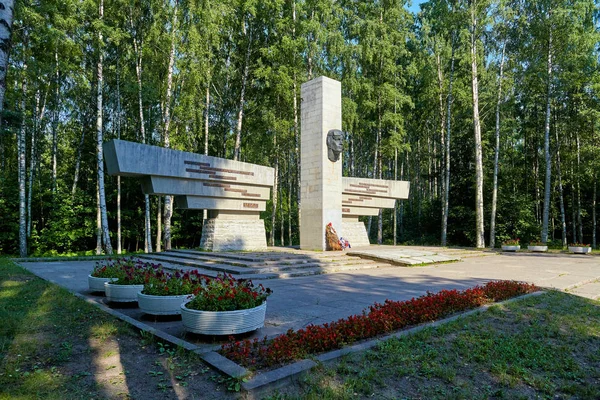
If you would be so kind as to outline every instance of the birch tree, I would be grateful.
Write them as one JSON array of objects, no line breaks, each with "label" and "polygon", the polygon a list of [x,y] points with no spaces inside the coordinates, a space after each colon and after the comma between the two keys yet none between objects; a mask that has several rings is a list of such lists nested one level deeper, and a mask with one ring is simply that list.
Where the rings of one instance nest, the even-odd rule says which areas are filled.
[{"label": "birch tree", "polygon": [[4,108],[4,101],[6,89],[6,78],[8,66],[9,54],[11,45],[12,29],[14,14],[14,0],[0,0],[0,116]]},{"label": "birch tree", "polygon": [[485,248],[483,212],[483,163],[481,133],[481,126],[479,112],[479,90],[478,75],[477,28],[478,21],[477,12],[477,1],[473,0],[470,7],[471,25],[470,45],[471,63],[471,81],[473,105],[473,122],[475,141],[474,140],[475,154],[475,175],[476,205],[475,209],[476,215],[476,248]]},{"label": "birch tree", "polygon": [[[109,233],[106,203],[104,176],[103,141],[103,50],[103,39],[102,28],[98,32],[98,52],[97,75],[97,96],[96,145],[98,181],[98,206],[101,216],[101,227],[103,243],[106,254],[112,254],[113,252]],[[102,23],[104,16],[104,4],[103,0],[99,0],[99,19]]]}]

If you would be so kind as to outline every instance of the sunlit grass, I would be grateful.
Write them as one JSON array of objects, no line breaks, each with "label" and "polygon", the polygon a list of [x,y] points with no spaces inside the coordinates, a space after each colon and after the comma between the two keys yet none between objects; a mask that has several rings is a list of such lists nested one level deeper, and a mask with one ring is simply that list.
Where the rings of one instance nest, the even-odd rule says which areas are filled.
[{"label": "sunlit grass", "polygon": [[311,398],[336,399],[364,397],[393,398],[425,398],[429,399],[456,398],[551,398],[555,396],[562,398],[600,398],[600,303],[560,292],[551,292],[504,305],[491,306],[488,311],[449,323],[437,328],[429,328],[413,335],[383,342],[374,350],[346,357],[333,366],[318,368],[308,375],[301,387],[274,395],[270,398]]},{"label": "sunlit grass", "polygon": [[73,343],[89,337],[103,341],[122,333],[133,332],[127,325],[102,312],[95,307],[82,301],[64,289],[38,278],[4,258],[0,258],[0,329],[0,399],[36,398],[53,399],[78,398],[77,394],[81,389],[85,392],[91,388],[80,388],[72,375],[65,376],[62,366],[73,357]]}]

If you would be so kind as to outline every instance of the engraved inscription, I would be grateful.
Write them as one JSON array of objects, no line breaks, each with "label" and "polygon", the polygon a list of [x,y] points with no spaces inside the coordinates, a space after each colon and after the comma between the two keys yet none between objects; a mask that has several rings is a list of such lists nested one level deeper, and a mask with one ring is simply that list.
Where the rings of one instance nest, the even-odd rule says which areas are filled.
[{"label": "engraved inscription", "polygon": [[248,208],[257,209],[259,205],[256,203],[243,203],[243,207],[246,208]]},{"label": "engraved inscription", "polygon": [[192,172],[204,174],[212,174],[216,172],[235,174],[241,175],[254,176],[254,172],[237,170],[218,168],[211,167],[209,163],[198,162],[186,160],[185,159],[184,164],[189,165],[198,166],[202,169],[193,169],[189,168],[185,170],[188,172]]}]

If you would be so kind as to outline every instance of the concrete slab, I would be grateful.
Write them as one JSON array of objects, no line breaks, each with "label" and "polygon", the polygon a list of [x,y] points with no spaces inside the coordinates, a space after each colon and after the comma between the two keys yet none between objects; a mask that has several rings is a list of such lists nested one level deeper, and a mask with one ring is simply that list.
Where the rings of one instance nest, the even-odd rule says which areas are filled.
[{"label": "concrete slab", "polygon": [[[436,292],[443,289],[463,289],[492,280],[505,279],[531,282],[538,285],[562,290],[576,288],[571,292],[592,298],[600,293],[596,288],[600,279],[600,257],[595,256],[579,257],[569,255],[517,254],[507,255],[503,253],[481,257],[468,258],[458,263],[433,265],[415,268],[391,267],[367,269],[285,279],[254,279],[256,283],[262,283],[274,291],[268,303],[265,327],[244,337],[248,338],[270,336],[283,333],[290,328],[297,329],[312,323],[323,323],[360,313],[371,304],[388,300],[405,300],[422,295],[429,291]],[[222,337],[207,337],[184,333],[179,317],[174,319],[146,317],[136,308],[117,308],[105,302],[103,297],[88,293],[87,276],[97,261],[61,261],[57,262],[21,262],[20,264],[37,275],[83,296],[89,300],[105,306],[110,306],[113,311],[165,332],[177,338],[183,339],[206,352],[228,338]],[[315,260],[320,260],[321,253],[315,253]],[[309,257],[310,252],[303,252]]]}]

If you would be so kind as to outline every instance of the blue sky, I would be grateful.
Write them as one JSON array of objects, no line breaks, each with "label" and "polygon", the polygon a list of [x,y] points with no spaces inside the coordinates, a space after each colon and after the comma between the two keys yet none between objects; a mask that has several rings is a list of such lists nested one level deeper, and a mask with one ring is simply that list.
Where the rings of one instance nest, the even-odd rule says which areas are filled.
[{"label": "blue sky", "polygon": [[422,3],[426,2],[426,0],[413,0],[411,1],[412,5],[408,8],[412,13],[416,13],[421,10],[420,9],[419,5]]}]

